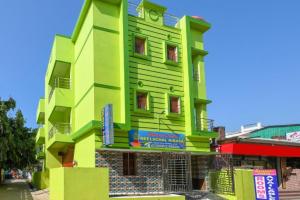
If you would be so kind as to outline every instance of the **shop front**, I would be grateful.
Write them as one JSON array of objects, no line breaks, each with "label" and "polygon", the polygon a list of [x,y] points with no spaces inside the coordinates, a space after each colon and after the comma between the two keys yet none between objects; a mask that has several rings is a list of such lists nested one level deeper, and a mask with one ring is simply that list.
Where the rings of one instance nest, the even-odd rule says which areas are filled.
[{"label": "shop front", "polygon": [[179,194],[188,193],[194,190],[204,191],[208,191],[208,164],[210,157],[201,155],[193,155],[188,152],[157,152],[118,150],[96,150],[96,167],[105,167],[109,168],[110,195],[112,196],[158,194]]},{"label": "shop front", "polygon": [[226,140],[221,142],[220,147],[220,152],[223,154],[228,154],[232,155],[233,163],[234,168],[255,169],[276,169],[277,172],[279,189],[285,191],[300,191],[300,184],[298,183],[300,179],[300,143],[294,142],[285,141],[273,139],[240,139],[236,138],[234,139]]},{"label": "shop front", "polygon": [[[116,148],[112,139],[114,134],[108,129],[103,129],[109,131],[103,135],[104,144],[102,148],[96,150],[96,168],[109,168],[109,193],[110,197],[121,196],[156,195],[169,194],[185,194],[190,193],[194,190],[201,191],[209,191],[208,179],[209,175],[208,170],[212,153],[209,144],[209,139],[195,136],[191,138],[182,133],[148,131],[144,130],[132,130],[122,135],[122,141],[126,142],[126,148]],[[202,144],[204,148],[199,148]],[[117,133],[118,138],[121,134]],[[119,137],[117,140],[121,141]]]}]

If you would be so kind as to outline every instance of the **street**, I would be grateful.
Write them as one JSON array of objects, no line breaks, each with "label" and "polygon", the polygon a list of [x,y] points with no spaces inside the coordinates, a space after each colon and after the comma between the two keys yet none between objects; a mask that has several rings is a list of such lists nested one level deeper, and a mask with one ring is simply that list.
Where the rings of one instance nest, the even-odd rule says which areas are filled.
[{"label": "street", "polygon": [[27,182],[26,184],[26,180],[9,180],[7,181],[1,185],[0,186],[0,199],[3,200],[33,200]]}]

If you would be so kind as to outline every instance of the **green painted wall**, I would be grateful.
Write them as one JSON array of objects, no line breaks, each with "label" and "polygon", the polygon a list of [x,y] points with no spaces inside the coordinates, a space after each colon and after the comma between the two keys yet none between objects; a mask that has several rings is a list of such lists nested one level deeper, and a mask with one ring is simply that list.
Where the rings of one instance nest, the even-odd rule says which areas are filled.
[{"label": "green painted wall", "polygon": [[253,171],[251,170],[236,169],[235,172],[234,176],[235,180],[235,190],[237,199],[250,200],[255,200],[255,193],[254,184]]},{"label": "green painted wall", "polygon": [[210,186],[212,191],[219,194],[234,195],[234,180],[231,174],[230,170],[227,170],[223,169],[221,170],[215,171],[211,171],[209,175],[210,177]]},{"label": "green painted wall", "polygon": [[75,145],[74,159],[77,163],[77,167],[91,167],[91,168],[95,167],[95,139],[95,135],[93,131],[91,131],[91,132],[78,140]]},{"label": "green painted wall", "polygon": [[49,171],[47,170],[48,171],[40,172],[35,172],[32,177],[32,182],[35,187],[39,189],[45,189],[49,187]]},{"label": "green painted wall", "polygon": [[58,168],[50,170],[50,200],[91,200],[95,199],[108,200],[109,198],[108,191],[109,193],[109,188],[108,179],[109,181],[108,173],[108,169],[104,168]]},{"label": "green painted wall", "polygon": [[234,172],[234,185],[233,185],[231,180],[232,180],[231,176],[228,173],[229,171],[223,169],[221,170],[210,173],[211,180],[210,184],[211,190],[217,193],[221,196],[226,199],[248,200],[255,200],[255,190],[254,185],[253,170],[239,169],[235,169]]}]

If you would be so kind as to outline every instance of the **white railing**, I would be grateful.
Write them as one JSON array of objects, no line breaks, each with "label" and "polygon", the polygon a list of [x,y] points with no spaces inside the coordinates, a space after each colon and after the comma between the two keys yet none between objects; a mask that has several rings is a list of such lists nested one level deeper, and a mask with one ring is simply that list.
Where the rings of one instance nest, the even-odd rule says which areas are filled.
[{"label": "white railing", "polygon": [[54,124],[50,129],[49,133],[48,134],[48,139],[54,138],[53,137],[54,135],[58,133],[63,134],[70,134],[71,132],[71,125],[67,123],[57,123],[59,124]]},{"label": "white railing", "polygon": [[70,89],[71,87],[71,80],[72,79],[68,78],[57,77],[56,79],[55,77],[54,83],[55,84],[51,86],[51,89],[49,93],[48,99],[49,103],[51,99],[55,90],[55,88],[57,88]]},{"label": "white railing", "polygon": [[141,13],[140,11],[142,10],[138,9],[138,4],[134,2],[128,2],[128,14],[138,17],[141,17]]},{"label": "white railing", "polygon": [[213,131],[214,125],[214,120],[203,118],[199,118],[201,119],[197,119],[196,122],[196,130],[199,131],[211,131],[209,132]]},{"label": "white railing", "polygon": [[[138,8],[139,2],[140,1],[134,1],[132,0],[128,2],[128,14],[138,17],[143,17],[142,14],[141,10]],[[164,13],[164,25],[168,26],[175,27],[178,22],[179,22],[179,18],[176,16],[168,13]]]},{"label": "white railing", "polygon": [[177,16],[167,13],[165,13],[164,16],[164,24],[167,26],[175,27],[179,21],[179,18]]}]

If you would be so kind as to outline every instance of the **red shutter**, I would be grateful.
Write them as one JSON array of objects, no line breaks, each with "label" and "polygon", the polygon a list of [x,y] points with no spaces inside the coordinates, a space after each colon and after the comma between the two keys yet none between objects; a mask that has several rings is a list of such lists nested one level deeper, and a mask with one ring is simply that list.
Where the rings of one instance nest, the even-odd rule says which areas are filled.
[{"label": "red shutter", "polygon": [[145,52],[145,39],[139,38],[135,38],[135,52],[141,54],[143,54],[144,56]]},{"label": "red shutter", "polygon": [[170,108],[170,112],[173,113],[179,113],[180,111],[180,105],[179,98],[177,97],[171,97],[170,100],[170,105],[171,103]]}]

